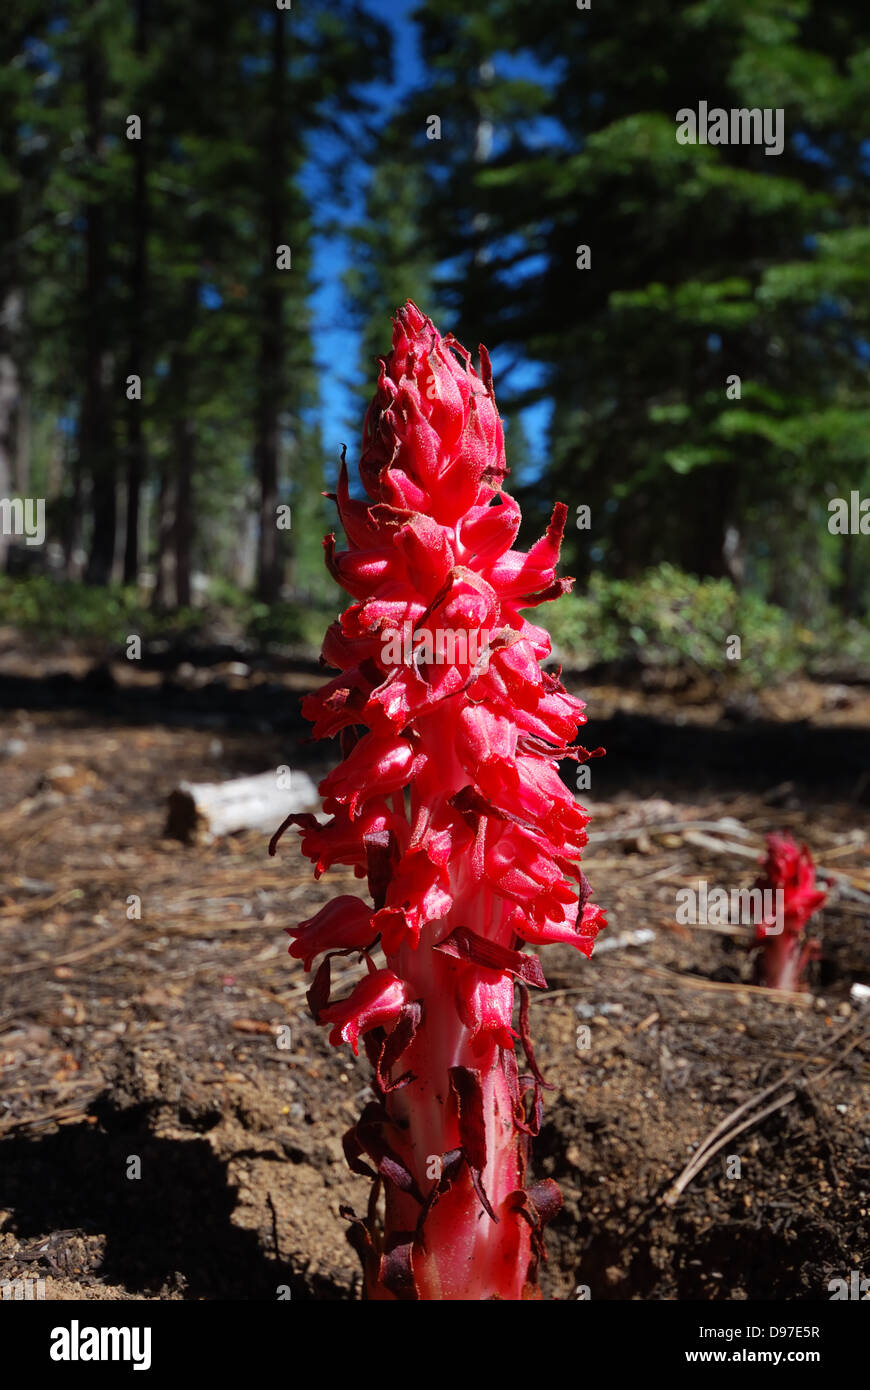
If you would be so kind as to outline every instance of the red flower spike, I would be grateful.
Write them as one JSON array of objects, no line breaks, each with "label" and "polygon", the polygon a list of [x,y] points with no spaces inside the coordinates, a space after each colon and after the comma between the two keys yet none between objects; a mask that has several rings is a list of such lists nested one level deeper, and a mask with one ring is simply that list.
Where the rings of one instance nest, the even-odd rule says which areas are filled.
[{"label": "red flower spike", "polygon": [[767,900],[772,904],[756,927],[756,940],[761,946],[756,963],[757,979],[769,988],[801,993],[807,988],[804,973],[809,961],[819,957],[819,942],[807,938],[806,926],[812,915],[821,907],[827,896],[827,889],[817,889],[815,864],[806,845],[798,846],[790,835],[771,833],[766,837],[767,853],[761,861],[762,871],[754,886],[766,894],[780,895]]},{"label": "red flower spike", "polygon": [[[376,1097],[344,1141],[349,1163],[376,1183],[365,1221],[353,1217],[349,1238],[363,1261],[368,1298],[382,1300],[518,1300],[536,1297],[543,1228],[561,1200],[554,1182],[525,1187],[529,1141],[541,1126],[543,1080],[532,1053],[527,988],[547,985],[537,957],[523,943],[568,942],[588,956],[604,919],[578,866],[588,818],[559,778],[559,759],[596,757],[575,743],[584,705],[538,664],[551,652],[548,635],[519,612],[565,593],[572,583],[555,575],[567,508],[557,504],[545,536],[526,554],[512,548],[520,523],[520,507],[501,488],[507,468],[488,355],[481,347],[479,374],[466,351],[409,302],[395,315],[392,353],[381,361],[377,391],[366,416],[360,474],[369,501],[351,498],[344,457],[334,498],[349,548],[325,540],[327,567],[355,601],[326,633],[321,661],[340,673],[302,704],[318,738],[341,734],[343,762],[321,782],[326,824],[309,815],[291,817],[318,875],[334,863],[348,864],[368,885],[372,903],[345,894],[294,929],[291,951],[308,969],[323,954],[308,1003],[335,1043],[365,1041]],[[363,956],[368,972],[345,999],[329,1001],[331,952]],[[386,965],[377,969],[371,955],[379,938]],[[517,1029],[511,1023],[516,988],[521,995]],[[520,1071],[515,1050],[522,1044],[528,1065]]]}]

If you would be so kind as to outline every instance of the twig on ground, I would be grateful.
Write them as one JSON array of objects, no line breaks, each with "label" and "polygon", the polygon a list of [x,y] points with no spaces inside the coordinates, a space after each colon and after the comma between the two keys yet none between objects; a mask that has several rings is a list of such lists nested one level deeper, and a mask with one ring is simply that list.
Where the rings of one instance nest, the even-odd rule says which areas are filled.
[{"label": "twig on ground", "polygon": [[[662,1199],[663,1204],[670,1207],[674,1205],[684,1190],[717,1152],[740,1133],[760,1123],[771,1114],[794,1101],[801,1087],[789,1090],[738,1124],[733,1123],[760,1105],[784,1086],[796,1081],[804,1071],[803,1065],[798,1065],[785,1072],[779,1079],[755,1094],[731,1112],[708,1133],[682,1171],[667,1190]],[[866,1026],[859,1030],[849,1044],[819,1072],[812,1076],[804,1076],[805,1081],[816,1085],[827,1078],[831,1072],[867,1035],[870,1018],[862,1014],[853,1019],[816,1050],[827,1055],[852,1030],[863,1022]]]}]

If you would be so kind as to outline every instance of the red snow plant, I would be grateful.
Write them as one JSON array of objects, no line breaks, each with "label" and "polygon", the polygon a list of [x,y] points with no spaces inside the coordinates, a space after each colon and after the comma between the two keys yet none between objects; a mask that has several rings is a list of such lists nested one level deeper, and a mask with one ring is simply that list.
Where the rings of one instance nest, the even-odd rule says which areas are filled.
[{"label": "red snow plant", "polygon": [[[295,822],[318,877],[334,863],[352,866],[369,896],[341,895],[294,929],[291,951],[308,969],[321,957],[307,1000],[334,1045],[363,1043],[374,1072],[373,1097],[344,1141],[350,1168],[374,1180],[367,1214],[361,1220],[345,1208],[371,1299],[475,1300],[536,1298],[543,1224],[559,1205],[558,1187],[550,1180],[526,1185],[528,1144],[541,1125],[541,1077],[529,1042],[529,989],[546,987],[537,955],[522,952],[522,944],[570,943],[588,955],[604,919],[578,866],[588,817],[558,776],[559,759],[593,756],[574,744],[585,707],[539,664],[551,652],[547,633],[520,613],[566,592],[573,581],[555,575],[567,508],[557,505],[546,533],[527,553],[511,548],[521,520],[518,504],[501,489],[507,467],[488,354],[481,346],[479,373],[466,350],[408,302],[395,316],[392,353],[380,363],[378,387],[366,417],[360,468],[366,499],[352,498],[343,458],[335,497],[348,548],[338,553],[333,534],[324,540],[328,569],[354,601],[326,633],[321,662],[340,672],[302,705],[318,739],[340,734],[343,762],[320,783],[326,821],[295,814],[281,828]],[[347,995],[331,998],[330,962],[355,954],[366,970]],[[519,996],[517,1030],[512,1025],[515,989]]]},{"label": "red snow plant", "polygon": [[755,885],[775,907],[757,926],[756,937],[761,947],[756,965],[758,980],[769,988],[797,992],[805,989],[804,972],[809,961],[819,957],[819,941],[808,939],[806,928],[808,921],[826,899],[827,889],[817,889],[815,864],[806,845],[798,846],[790,835],[772,833],[767,836],[767,855],[762,861],[762,872]]}]

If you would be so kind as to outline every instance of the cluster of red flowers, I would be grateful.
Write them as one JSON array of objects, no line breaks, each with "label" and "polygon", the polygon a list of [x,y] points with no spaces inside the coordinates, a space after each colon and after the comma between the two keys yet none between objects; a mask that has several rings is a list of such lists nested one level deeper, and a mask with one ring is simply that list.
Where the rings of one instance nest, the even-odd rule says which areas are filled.
[{"label": "cluster of red flowers", "polygon": [[[559,759],[593,756],[574,744],[584,707],[539,665],[551,652],[548,634],[521,613],[569,590],[572,581],[555,576],[567,508],[557,505],[546,534],[526,553],[512,548],[521,519],[518,504],[502,490],[506,457],[487,353],[481,347],[479,375],[464,349],[409,303],[396,313],[392,354],[382,361],[377,391],[366,418],[360,472],[367,499],[352,498],[344,459],[335,500],[349,548],[338,554],[333,535],[325,541],[327,565],[354,601],[327,632],[322,660],[340,673],[302,705],[317,738],[341,736],[343,762],[320,784],[327,821],[292,816],[317,876],[335,863],[352,866],[371,898],[343,895],[293,930],[292,952],[309,969],[323,955],[308,996],[311,1009],[335,1043],[363,1041],[374,1068],[374,1098],[344,1143],[349,1163],[376,1184],[368,1215],[351,1226],[371,1298],[473,1299],[534,1297],[543,1223],[559,1203],[555,1183],[525,1186],[528,1141],[541,1124],[541,1082],[528,1032],[528,988],[546,985],[539,962],[521,943],[569,942],[588,955],[604,918],[578,865],[588,818],[559,777]],[[354,952],[368,971],[346,999],[330,999],[330,959]],[[398,663],[394,634],[430,635]],[[444,632],[476,635],[476,642],[443,642]],[[520,1070],[514,1044],[522,1039],[528,1070]],[[511,1022],[516,987],[520,996],[518,1033]],[[378,967],[372,954],[379,942],[386,961]],[[426,663],[427,653],[453,657]]]}]

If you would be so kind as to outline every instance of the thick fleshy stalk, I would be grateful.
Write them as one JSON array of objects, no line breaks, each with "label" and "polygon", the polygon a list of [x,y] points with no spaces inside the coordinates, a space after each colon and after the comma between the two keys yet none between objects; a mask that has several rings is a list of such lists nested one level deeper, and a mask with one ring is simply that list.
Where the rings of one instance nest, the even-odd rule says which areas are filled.
[{"label": "thick fleshy stalk", "polygon": [[[558,776],[559,759],[594,756],[574,744],[584,707],[540,663],[550,652],[548,635],[520,612],[565,592],[572,582],[555,576],[566,508],[558,506],[545,536],[527,554],[511,548],[521,519],[517,505],[503,490],[504,442],[485,348],[478,375],[464,349],[408,303],[395,315],[393,344],[366,419],[360,473],[369,500],[352,498],[343,460],[335,499],[349,548],[337,554],[332,535],[325,542],[328,568],[356,600],[325,635],[322,661],[340,673],[302,705],[317,738],[341,734],[343,762],[320,783],[328,822],[292,815],[273,840],[295,822],[318,876],[333,863],[349,864],[367,884],[370,901],[345,894],[291,931],[291,952],[309,969],[322,956],[308,997],[313,1016],[329,1028],[332,1043],[363,1044],[374,1068],[372,1100],[344,1141],[350,1167],[374,1179],[366,1217],[348,1212],[370,1299],[518,1299],[535,1297],[544,1223],[560,1202],[551,1180],[526,1186],[529,1140],[540,1129],[542,1081],[528,1033],[528,989],[546,986],[537,955],[522,952],[523,943],[569,942],[588,954],[604,919],[578,866],[588,818]],[[356,952],[367,971],[347,997],[330,998],[330,960]],[[517,1030],[512,1023],[516,989],[521,993]]]},{"label": "thick fleshy stalk", "polygon": [[819,958],[820,942],[808,938],[806,928],[808,921],[826,900],[827,890],[817,888],[815,864],[806,845],[797,846],[791,836],[773,833],[766,836],[767,852],[762,861],[762,872],[755,884],[763,893],[781,895],[777,909],[756,926],[756,941],[761,944],[756,963],[757,979],[769,988],[799,993],[806,989],[805,970],[810,961]]}]

